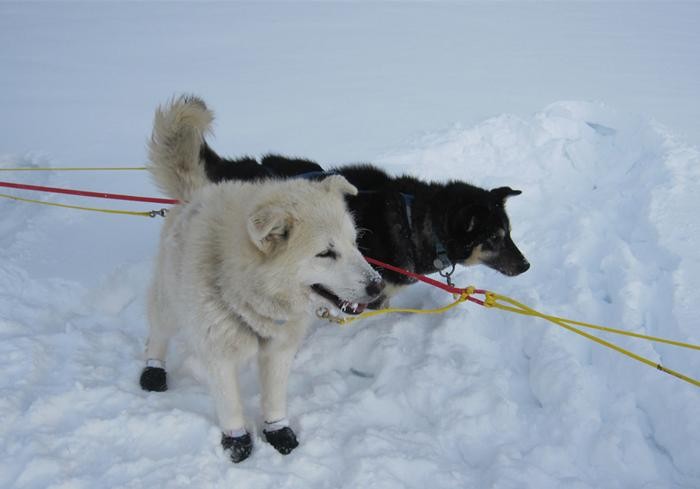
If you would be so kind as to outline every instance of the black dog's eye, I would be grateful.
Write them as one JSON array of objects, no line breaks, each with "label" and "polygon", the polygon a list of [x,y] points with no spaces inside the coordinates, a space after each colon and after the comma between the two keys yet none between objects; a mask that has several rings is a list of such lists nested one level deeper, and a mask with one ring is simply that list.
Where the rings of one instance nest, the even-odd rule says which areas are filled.
[{"label": "black dog's eye", "polygon": [[331,249],[328,249],[323,252],[316,255],[318,257],[322,258],[326,258],[337,259],[338,255],[335,251]]},{"label": "black dog's eye", "polygon": [[498,234],[493,234],[486,239],[484,243],[484,248],[489,250],[493,250],[499,247],[501,244],[503,237]]}]

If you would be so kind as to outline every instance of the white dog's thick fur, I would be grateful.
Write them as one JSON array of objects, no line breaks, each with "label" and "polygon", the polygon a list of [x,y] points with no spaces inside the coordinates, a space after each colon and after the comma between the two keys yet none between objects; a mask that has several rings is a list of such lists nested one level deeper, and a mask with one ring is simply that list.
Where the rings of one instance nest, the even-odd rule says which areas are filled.
[{"label": "white dog's thick fur", "polygon": [[356,233],[343,196],[358,191],[341,176],[331,176],[321,181],[298,180],[211,184],[202,177],[198,153],[203,137],[213,118],[202,101],[184,96],[157,111],[150,148],[151,171],[157,183],[166,194],[183,202],[170,210],[165,223],[148,308],[150,327],[146,357],[164,363],[168,341],[176,333],[182,332],[194,355],[205,366],[221,429],[226,433],[244,430],[245,421],[237,383],[237,372],[242,362],[258,354],[264,420],[274,422],[286,417],[286,388],[290,365],[317,304],[330,302],[313,289],[320,286],[326,296],[330,293],[343,301],[365,303],[373,299],[370,284],[379,284],[379,275],[367,264],[355,246]]}]

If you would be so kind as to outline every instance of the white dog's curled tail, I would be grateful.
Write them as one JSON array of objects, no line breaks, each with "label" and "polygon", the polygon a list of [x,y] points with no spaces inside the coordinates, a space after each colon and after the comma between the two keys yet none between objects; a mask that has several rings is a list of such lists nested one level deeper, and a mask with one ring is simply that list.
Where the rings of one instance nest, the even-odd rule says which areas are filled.
[{"label": "white dog's curled tail", "polygon": [[153,131],[149,144],[149,155],[150,163],[148,167],[158,187],[169,197],[183,201],[188,201],[195,190],[209,183],[203,166],[200,162],[200,153],[204,140],[204,135],[209,132],[214,116],[203,101],[195,96],[183,95],[158,108],[155,114]]}]

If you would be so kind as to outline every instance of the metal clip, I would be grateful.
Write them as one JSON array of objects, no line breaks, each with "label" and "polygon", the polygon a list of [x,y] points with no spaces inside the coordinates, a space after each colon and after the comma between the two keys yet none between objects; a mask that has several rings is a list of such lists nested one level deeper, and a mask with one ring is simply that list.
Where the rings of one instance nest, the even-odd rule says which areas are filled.
[{"label": "metal clip", "polygon": [[319,307],[316,311],[316,316],[320,319],[328,319],[330,316],[330,312],[327,308],[323,307]]},{"label": "metal clip", "polygon": [[158,216],[162,217],[166,217],[168,210],[169,209],[163,208],[159,210],[153,210],[149,212],[149,217],[154,218]]},{"label": "metal clip", "polygon": [[445,278],[446,282],[448,286],[453,287],[454,283],[452,282],[451,278],[455,270],[455,264],[451,264],[451,270],[448,272],[439,271],[439,275]]},{"label": "metal clip", "polygon": [[316,311],[316,316],[320,319],[322,319],[339,324],[343,324],[346,322],[341,318],[337,317],[331,314],[329,309],[325,307],[319,307]]}]

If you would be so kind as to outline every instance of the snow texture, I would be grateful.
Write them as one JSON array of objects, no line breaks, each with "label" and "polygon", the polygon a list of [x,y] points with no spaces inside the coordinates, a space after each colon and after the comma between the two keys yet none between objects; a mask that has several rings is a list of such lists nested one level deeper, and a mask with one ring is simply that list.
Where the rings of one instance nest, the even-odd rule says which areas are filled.
[{"label": "snow texture", "polygon": [[[244,371],[242,387],[255,445],[251,459],[233,466],[221,449],[212,401],[177,344],[169,356],[170,391],[146,394],[138,386],[146,328],[144,303],[160,226],[157,220],[86,213],[0,200],[0,487],[17,489],[189,487],[382,488],[700,488],[700,390],[547,323],[469,304],[440,316],[385,316],[342,327],[316,322],[297,356],[290,381],[288,416],[302,444],[286,458],[263,442],[255,366]],[[353,141],[337,147],[323,139],[329,128],[291,148],[313,158],[312,143],[337,162],[368,155],[391,173],[407,172],[431,180],[463,179],[485,187],[509,185],[524,192],[507,203],[515,241],[533,265],[525,275],[510,279],[482,267],[457,269],[456,283],[492,289],[548,313],[699,344],[700,226],[697,219],[700,151],[679,135],[693,126],[672,130],[648,115],[625,107],[631,99],[611,96],[604,102],[561,101],[475,120],[444,117],[441,130],[405,117],[387,130],[379,123],[371,144],[363,146],[364,132],[383,119],[382,94],[372,93],[338,130]],[[232,68],[222,64],[227,32],[211,29],[198,42],[213,47],[200,53],[214,68],[183,76],[183,85],[157,79],[162,60],[147,69],[143,57],[173,54],[146,32],[152,27],[159,36],[188,25],[190,12],[219,24],[218,12],[237,12],[255,26],[266,21],[278,24],[278,41],[295,32],[312,57],[327,56],[325,70],[346,71],[332,47],[316,45],[327,24],[366,29],[380,52],[394,42],[391,23],[383,39],[374,28],[393,13],[415,26],[425,15],[448,26],[463,7],[378,7],[376,24],[363,24],[369,7],[329,6],[119,6],[1,4],[0,9],[0,59],[12,69],[1,98],[6,109],[0,141],[1,167],[88,164],[137,164],[145,158],[144,144],[155,104],[190,86],[223,101]],[[678,27],[676,37],[653,31],[648,44],[660,44],[653,57],[698,48],[698,39],[682,29],[692,5],[665,5],[663,9],[650,6],[575,6],[590,18],[600,18],[606,8],[635,19]],[[0,179],[140,194],[155,192],[143,173],[86,175],[61,173],[3,174]],[[293,110],[310,88],[276,114],[258,113],[249,132],[218,128],[215,147],[230,145],[236,155],[256,147],[267,117],[273,120],[267,142],[275,145],[284,125],[304,127],[304,115]],[[624,347],[695,377],[700,374],[698,353],[632,339],[605,336]],[[295,69],[270,72],[270,61],[248,62],[245,77],[272,85],[248,88],[261,99],[287,81],[297,88],[312,75]],[[554,6],[503,6],[501,11],[478,4],[474,15],[493,22],[522,13],[527,24],[538,10],[560,32],[567,31]],[[450,301],[449,295],[424,285],[414,285],[397,298],[395,304],[430,308]],[[130,34],[119,33],[130,59],[91,50],[129,23]],[[319,93],[341,99],[326,108],[342,110],[357,80],[336,77],[336,85]],[[23,86],[49,59],[43,44],[53,53],[56,70],[40,97],[36,81]],[[276,48],[256,37],[247,51],[234,57],[239,64]],[[114,75],[120,83],[119,94],[134,95],[125,106],[103,90]],[[522,27],[500,28],[503,44],[517,44]],[[373,143],[402,132],[406,141],[380,151]],[[5,38],[22,27],[37,36],[8,46]],[[672,68],[663,75],[683,86],[689,72]],[[76,65],[90,75],[84,86],[70,77]],[[448,29],[440,56],[455,54],[447,42],[458,34]],[[224,103],[220,125],[239,116]],[[394,77],[376,82],[376,90],[391,90]],[[649,80],[639,79],[645,90],[664,100]],[[143,69],[145,96],[140,94],[135,69]],[[163,24],[146,24],[160,8],[164,11]],[[583,31],[587,23],[575,16],[569,28]],[[84,203],[64,196],[42,196],[50,201]],[[356,72],[363,68],[353,53],[346,53]],[[36,98],[48,100],[45,114],[38,112]],[[443,102],[464,103],[448,90]],[[108,112],[91,119],[92,104]],[[419,84],[441,91],[432,77]],[[64,46],[49,45],[55,38],[65,38]],[[310,129],[327,125],[315,117]],[[629,55],[623,43],[611,45]],[[669,99],[667,113],[679,107]],[[578,45],[582,60],[590,53]]]}]

